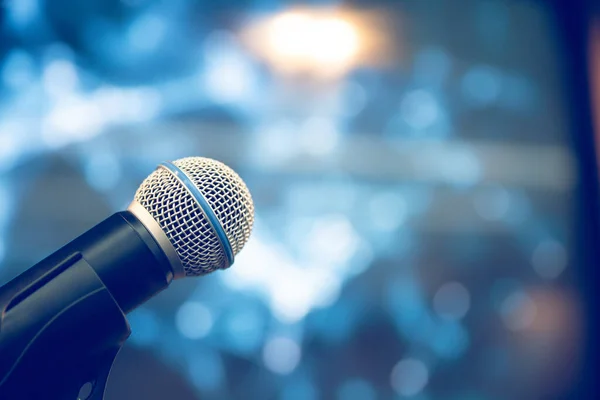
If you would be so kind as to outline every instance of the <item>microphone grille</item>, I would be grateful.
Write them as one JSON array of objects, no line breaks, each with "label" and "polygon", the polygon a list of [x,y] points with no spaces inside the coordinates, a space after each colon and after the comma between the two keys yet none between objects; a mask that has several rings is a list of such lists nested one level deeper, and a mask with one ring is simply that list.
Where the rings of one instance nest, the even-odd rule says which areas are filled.
[{"label": "microphone grille", "polygon": [[147,210],[158,223],[173,246],[182,263],[186,277],[205,274],[221,268],[229,267],[235,255],[241,250],[249,238],[254,220],[254,206],[250,193],[242,179],[230,168],[220,162],[211,159],[199,157],[190,157],[161,165],[142,183],[135,196],[135,200]]}]

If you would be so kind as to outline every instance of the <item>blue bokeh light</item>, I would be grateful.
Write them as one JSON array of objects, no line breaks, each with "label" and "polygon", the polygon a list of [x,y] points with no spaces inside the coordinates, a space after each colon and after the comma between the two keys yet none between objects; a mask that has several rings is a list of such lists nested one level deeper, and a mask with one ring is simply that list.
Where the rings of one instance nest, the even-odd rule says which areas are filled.
[{"label": "blue bokeh light", "polygon": [[263,350],[263,360],[266,367],[274,373],[282,375],[287,375],[293,372],[298,366],[301,360],[302,350],[297,342],[287,337],[275,337],[268,340],[267,341]]},{"label": "blue bokeh light", "polygon": [[407,358],[398,362],[392,371],[391,376],[391,383],[393,388],[400,396],[411,397],[420,394],[428,383],[430,373],[428,367],[420,360],[411,358]]},{"label": "blue bokeh light", "polygon": [[214,318],[210,310],[206,306],[201,303],[193,301],[189,301],[182,304],[176,314],[175,321],[177,327],[179,331],[185,338],[192,339],[199,339],[208,335],[213,327]]}]

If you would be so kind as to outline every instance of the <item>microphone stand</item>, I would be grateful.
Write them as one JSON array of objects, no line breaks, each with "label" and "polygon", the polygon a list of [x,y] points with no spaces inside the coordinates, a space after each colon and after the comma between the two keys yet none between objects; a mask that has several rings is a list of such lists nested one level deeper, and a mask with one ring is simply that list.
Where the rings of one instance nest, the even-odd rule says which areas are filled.
[{"label": "microphone stand", "polygon": [[[0,299],[0,371],[0,399],[22,400],[37,399],[59,400],[103,400],[107,380],[114,360],[122,345],[131,333],[125,314],[96,272],[80,253],[76,252],[9,299]],[[79,399],[79,394],[82,387],[91,383],[91,393]]]}]

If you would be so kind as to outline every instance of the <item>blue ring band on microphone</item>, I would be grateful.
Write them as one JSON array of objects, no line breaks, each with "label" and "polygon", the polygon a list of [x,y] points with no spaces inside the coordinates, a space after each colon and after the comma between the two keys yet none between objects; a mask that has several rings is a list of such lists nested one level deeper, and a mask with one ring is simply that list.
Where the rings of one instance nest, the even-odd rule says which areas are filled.
[{"label": "blue ring band on microphone", "polygon": [[203,195],[197,187],[185,173],[185,172],[171,162],[165,162],[160,164],[160,165],[168,170],[176,176],[181,181],[203,210],[210,224],[220,241],[227,259],[228,267],[232,265],[234,260],[233,252],[230,243],[224,230],[219,220]]}]

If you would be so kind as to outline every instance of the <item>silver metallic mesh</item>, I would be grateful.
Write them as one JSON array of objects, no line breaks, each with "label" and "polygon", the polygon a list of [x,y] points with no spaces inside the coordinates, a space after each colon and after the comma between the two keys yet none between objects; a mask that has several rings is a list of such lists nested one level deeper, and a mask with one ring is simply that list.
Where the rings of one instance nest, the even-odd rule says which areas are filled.
[{"label": "silver metallic mesh", "polygon": [[254,208],[252,198],[244,182],[233,170],[222,163],[210,159],[193,157],[175,161],[174,164],[182,170],[200,190],[221,223],[232,248],[234,255],[238,254],[248,240],[251,232],[254,216]]},{"label": "silver metallic mesh", "polygon": [[[205,274],[221,268],[225,268],[227,264],[226,256],[219,241],[203,211],[183,184],[167,169],[159,167],[142,183],[135,196],[135,200],[143,206],[159,224],[174,247],[182,263],[187,277]],[[233,170],[221,163],[207,158],[194,157],[178,160],[173,163],[187,175],[204,196],[223,227],[229,240],[234,255],[240,251],[249,238],[254,218],[254,206],[249,192],[243,181]]]}]

